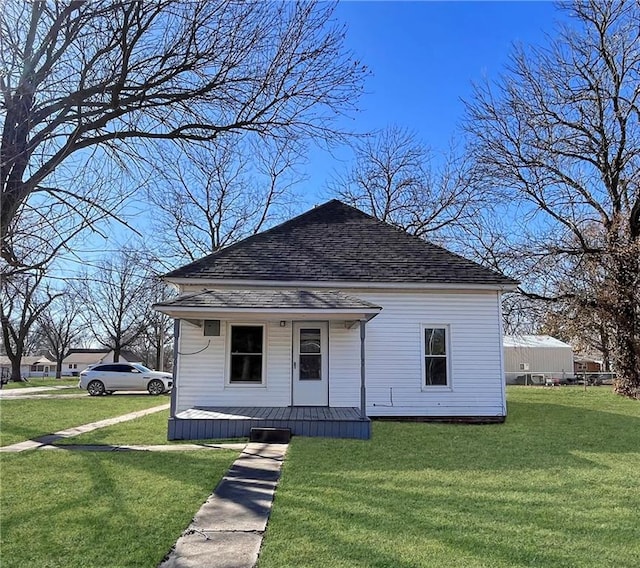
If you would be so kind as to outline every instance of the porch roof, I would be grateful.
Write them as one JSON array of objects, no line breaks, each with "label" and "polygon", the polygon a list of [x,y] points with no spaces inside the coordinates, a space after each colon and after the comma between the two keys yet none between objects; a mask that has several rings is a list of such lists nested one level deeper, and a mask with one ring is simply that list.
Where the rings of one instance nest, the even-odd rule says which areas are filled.
[{"label": "porch roof", "polygon": [[257,313],[297,319],[306,319],[316,317],[327,319],[371,319],[381,311],[382,307],[367,301],[348,295],[336,290],[263,289],[227,289],[223,290],[203,290],[198,292],[184,294],[165,302],[154,304],[154,309],[176,318],[195,317],[204,314],[218,314],[223,315]]}]

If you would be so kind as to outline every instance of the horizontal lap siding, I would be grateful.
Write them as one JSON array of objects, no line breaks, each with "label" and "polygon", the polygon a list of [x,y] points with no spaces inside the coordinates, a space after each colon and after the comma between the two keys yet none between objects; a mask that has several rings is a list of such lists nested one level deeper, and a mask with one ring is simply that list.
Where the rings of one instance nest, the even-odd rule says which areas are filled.
[{"label": "horizontal lap siding", "polygon": [[[422,416],[491,416],[504,414],[503,388],[500,362],[501,340],[497,293],[383,293],[359,292],[358,297],[383,306],[382,312],[367,324],[367,407],[369,416]],[[423,390],[421,324],[448,325],[450,334],[450,354],[451,388],[447,390]]]},{"label": "horizontal lap siding", "polygon": [[[494,292],[460,293],[344,290],[349,294],[382,306],[384,310],[366,325],[367,414],[373,416],[491,416],[504,414],[504,391],[501,364],[501,343],[498,294]],[[197,406],[287,406],[291,404],[291,321],[281,328],[278,321],[267,323],[267,387],[225,387],[227,322],[221,321],[221,337],[204,337],[201,328],[182,322],[179,351],[178,411]],[[360,336],[358,323],[349,330],[344,321],[331,321],[329,328],[329,405],[333,407],[360,407]],[[421,324],[448,325],[450,330],[452,387],[449,391],[423,390],[421,334]]]},{"label": "horizontal lap siding", "polygon": [[329,406],[334,407],[360,407],[360,337],[359,324],[354,325],[352,329],[347,328],[344,321],[335,321],[330,323],[329,370]]},{"label": "horizontal lap siding", "polygon": [[[232,386],[226,384],[227,364],[226,354],[227,346],[228,321],[221,321],[220,337],[204,337],[202,328],[181,321],[178,362],[179,378],[177,384],[177,412],[196,406],[286,406],[290,404],[291,391],[290,387],[291,373],[291,326],[280,327],[278,322],[265,322],[265,328],[267,336],[266,371],[266,385],[258,387],[254,386]],[[263,323],[253,319],[251,323]]]}]

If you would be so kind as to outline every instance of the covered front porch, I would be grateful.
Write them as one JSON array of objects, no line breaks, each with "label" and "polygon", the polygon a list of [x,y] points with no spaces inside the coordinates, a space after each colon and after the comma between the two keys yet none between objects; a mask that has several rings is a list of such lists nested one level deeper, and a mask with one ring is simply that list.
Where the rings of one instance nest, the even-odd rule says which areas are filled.
[{"label": "covered front porch", "polygon": [[248,437],[252,428],[288,428],[293,435],[319,437],[369,439],[371,435],[371,420],[362,416],[361,409],[354,407],[297,406],[295,407],[198,407],[179,412],[169,420],[169,431],[168,436],[170,440],[217,439]]},{"label": "covered front porch", "polygon": [[176,319],[174,353],[175,371],[168,431],[169,440],[247,437],[252,428],[287,428],[294,435],[367,439],[371,436],[370,422],[366,415],[365,324],[380,312],[381,307],[335,290],[267,289],[251,290],[223,289],[187,293],[154,307]]}]

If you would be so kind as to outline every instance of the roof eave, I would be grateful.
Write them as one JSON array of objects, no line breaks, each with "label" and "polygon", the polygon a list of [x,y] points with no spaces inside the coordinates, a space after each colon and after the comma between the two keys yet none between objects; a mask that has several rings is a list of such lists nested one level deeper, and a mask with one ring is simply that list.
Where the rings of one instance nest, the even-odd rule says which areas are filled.
[{"label": "roof eave", "polygon": [[315,319],[330,320],[369,320],[379,314],[382,308],[290,308],[228,307],[180,306],[153,304],[153,309],[177,319],[188,318],[202,319],[203,315],[212,319],[227,319],[233,317],[259,316],[268,319],[311,320]]},{"label": "roof eave", "polygon": [[464,283],[442,282],[399,282],[387,281],[383,282],[365,281],[316,281],[294,280],[257,280],[235,279],[219,279],[192,277],[184,277],[180,278],[164,278],[167,282],[177,285],[192,285],[230,288],[228,287],[309,288],[336,289],[392,289],[415,290],[480,290],[511,291],[517,289],[519,283],[515,281],[509,281],[502,283]]}]

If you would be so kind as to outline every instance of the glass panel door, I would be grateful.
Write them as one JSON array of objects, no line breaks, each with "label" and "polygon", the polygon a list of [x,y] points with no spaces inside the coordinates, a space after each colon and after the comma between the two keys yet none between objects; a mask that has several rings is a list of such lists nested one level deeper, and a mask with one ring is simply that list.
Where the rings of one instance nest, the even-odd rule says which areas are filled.
[{"label": "glass panel door", "polygon": [[293,337],[294,343],[292,369],[293,373],[292,390],[292,397],[293,405],[304,406],[328,406],[328,324],[324,322],[296,322],[293,326]]},{"label": "glass panel door", "polygon": [[300,348],[299,365],[299,380],[322,380],[322,363],[321,328],[300,328],[299,343]]}]

